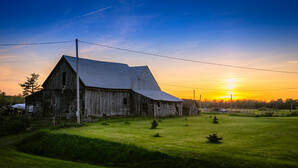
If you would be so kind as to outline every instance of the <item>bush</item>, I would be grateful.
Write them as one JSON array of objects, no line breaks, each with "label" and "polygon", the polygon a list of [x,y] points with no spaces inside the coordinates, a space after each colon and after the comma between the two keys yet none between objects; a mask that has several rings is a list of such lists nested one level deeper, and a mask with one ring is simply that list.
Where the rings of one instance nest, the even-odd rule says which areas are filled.
[{"label": "bush", "polygon": [[214,134],[210,134],[209,137],[205,137],[208,139],[208,142],[213,143],[221,143],[221,140],[224,138],[220,137],[220,139],[217,135],[217,133],[212,133]]},{"label": "bush", "polygon": [[186,127],[190,125],[186,124],[184,126]]},{"label": "bush", "polygon": [[130,124],[130,122],[129,121],[125,121],[124,124]]},{"label": "bush", "polygon": [[218,124],[218,118],[215,116],[214,115],[213,122],[214,124]]},{"label": "bush", "polygon": [[269,117],[272,117],[274,113],[275,112],[269,112],[271,111],[267,112],[266,111],[265,116]]},{"label": "bush", "polygon": [[154,137],[162,137],[158,134],[160,133],[157,133],[152,136]]},{"label": "bush", "polygon": [[54,130],[66,128],[77,127],[82,127],[86,125],[84,123],[80,124],[76,123],[62,123],[62,124],[52,127],[49,129]]},{"label": "bush", "polygon": [[292,111],[294,112],[291,112],[290,116],[297,116],[298,115],[297,111]]},{"label": "bush", "polygon": [[151,123],[151,129],[154,129],[158,127],[158,122],[154,119]]},{"label": "bush", "polygon": [[101,125],[110,125],[105,121],[101,123],[103,124]]},{"label": "bush", "polygon": [[26,130],[27,129],[25,128],[30,126],[30,122],[28,118],[26,117],[25,116],[16,118],[10,116],[8,117],[0,117],[0,136],[10,135],[11,134],[15,134]]}]

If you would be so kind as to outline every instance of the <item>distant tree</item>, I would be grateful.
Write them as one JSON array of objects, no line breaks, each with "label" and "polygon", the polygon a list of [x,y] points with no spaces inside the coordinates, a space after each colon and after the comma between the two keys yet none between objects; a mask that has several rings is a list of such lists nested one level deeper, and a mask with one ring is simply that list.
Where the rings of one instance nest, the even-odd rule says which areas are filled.
[{"label": "distant tree", "polygon": [[41,86],[38,82],[38,80],[39,74],[33,73],[29,75],[31,75],[31,77],[27,77],[27,81],[22,84],[18,84],[23,88],[23,96],[27,96],[36,92],[40,90],[41,90]]}]

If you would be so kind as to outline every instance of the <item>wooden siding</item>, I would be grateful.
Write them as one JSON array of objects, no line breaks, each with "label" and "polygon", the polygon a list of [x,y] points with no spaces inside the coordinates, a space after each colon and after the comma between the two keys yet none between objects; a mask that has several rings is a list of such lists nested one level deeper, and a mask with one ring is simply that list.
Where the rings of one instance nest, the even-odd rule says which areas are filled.
[{"label": "wooden siding", "polygon": [[[55,67],[44,83],[43,86],[43,87],[45,90],[50,89],[60,89],[65,90],[72,89],[76,89],[76,75],[75,71],[71,68],[68,62],[62,57],[61,59]],[[63,73],[65,73],[65,85],[62,84],[63,77]],[[80,81],[80,89],[82,89],[84,88],[84,84]]]},{"label": "wooden siding", "polygon": [[182,103],[174,102],[157,101],[154,104],[155,111],[154,116],[158,116],[162,117],[169,116],[182,115]]},{"label": "wooden siding", "polygon": [[[103,116],[104,114],[108,116],[125,115],[130,115],[131,105],[131,98],[130,91],[128,90],[119,90],[97,89],[93,89],[89,88],[85,90],[85,103],[84,116]],[[126,104],[124,104],[124,99],[126,99]]]},{"label": "wooden siding", "polygon": [[154,117],[152,116],[160,117],[169,116],[182,115],[182,103],[178,102],[157,101],[155,101],[151,99],[134,92],[135,93],[132,93],[133,104],[132,105],[132,114],[136,116],[149,116]]},{"label": "wooden siding", "polygon": [[[44,94],[43,99],[44,99],[43,104],[44,109],[43,107],[44,116],[49,116],[53,115],[60,116],[65,116],[67,115],[74,116],[76,111],[76,91],[71,89],[65,90],[56,90],[50,89],[52,90],[44,90]],[[82,110],[84,107],[84,90],[80,90],[80,106]]]}]

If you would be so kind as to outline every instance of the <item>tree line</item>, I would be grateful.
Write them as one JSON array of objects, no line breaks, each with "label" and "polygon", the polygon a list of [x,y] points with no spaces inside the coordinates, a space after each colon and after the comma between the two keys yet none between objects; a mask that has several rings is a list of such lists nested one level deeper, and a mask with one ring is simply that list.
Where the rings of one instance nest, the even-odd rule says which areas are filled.
[{"label": "tree line", "polygon": [[[293,109],[293,110],[298,108],[298,99],[288,99],[284,100],[282,99],[272,100],[268,102],[261,100],[244,99],[240,99],[238,100],[233,100],[232,102],[232,106],[233,108],[248,109],[270,108],[275,109]],[[202,103],[202,107],[211,108],[230,108],[231,106],[231,101],[229,100],[203,100]]]},{"label": "tree line", "polygon": [[24,98],[21,94],[17,95],[6,95],[6,93],[0,90],[0,107],[6,105],[11,105],[16,104],[23,103],[25,102]]}]

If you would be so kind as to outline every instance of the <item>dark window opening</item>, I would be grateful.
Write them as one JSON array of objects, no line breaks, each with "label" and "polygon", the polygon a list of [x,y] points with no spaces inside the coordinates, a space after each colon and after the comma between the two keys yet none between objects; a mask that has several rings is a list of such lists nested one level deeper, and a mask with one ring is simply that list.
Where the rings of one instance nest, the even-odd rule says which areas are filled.
[{"label": "dark window opening", "polygon": [[157,106],[160,107],[160,102],[157,102]]},{"label": "dark window opening", "polygon": [[66,83],[66,72],[63,72],[62,81],[62,82],[63,87]]},{"label": "dark window opening", "polygon": [[147,115],[148,109],[148,104],[146,103],[142,103],[142,111],[146,113]]},{"label": "dark window opening", "polygon": [[126,105],[127,105],[127,98],[124,98],[123,100],[123,104]]}]

